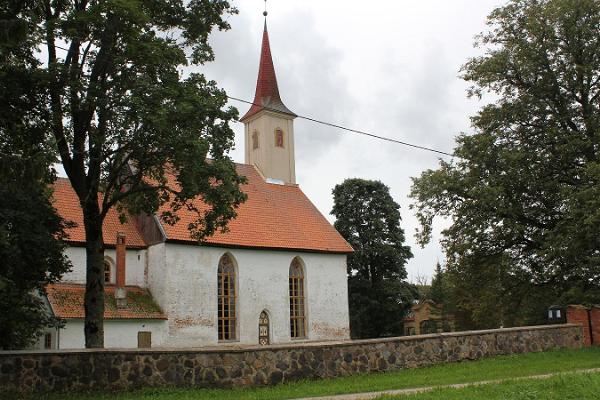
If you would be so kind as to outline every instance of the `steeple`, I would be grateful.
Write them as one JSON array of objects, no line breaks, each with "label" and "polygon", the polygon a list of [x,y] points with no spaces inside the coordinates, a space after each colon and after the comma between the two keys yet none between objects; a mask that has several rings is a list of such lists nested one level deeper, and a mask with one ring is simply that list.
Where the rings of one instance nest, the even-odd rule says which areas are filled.
[{"label": "steeple", "polygon": [[[265,18],[260,61],[254,103],[249,110],[240,120],[245,126],[245,160],[246,164],[254,165],[268,181],[289,184],[295,184],[294,129],[293,122],[296,115],[287,108],[283,103],[280,96],[273,62],[270,48],[268,32]],[[265,9],[264,16],[268,15]]]},{"label": "steeple", "polygon": [[267,25],[265,19],[262,43],[260,62],[255,94],[253,104],[246,114],[239,120],[243,122],[263,109],[263,107],[272,111],[280,112],[295,117],[296,115],[285,106],[282,101],[279,93],[277,81],[273,62],[270,47]]}]

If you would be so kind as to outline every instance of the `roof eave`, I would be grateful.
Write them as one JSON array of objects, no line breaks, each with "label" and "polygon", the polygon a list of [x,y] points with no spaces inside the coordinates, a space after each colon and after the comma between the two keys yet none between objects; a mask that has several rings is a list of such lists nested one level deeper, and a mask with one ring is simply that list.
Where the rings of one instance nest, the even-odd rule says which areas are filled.
[{"label": "roof eave", "polygon": [[213,243],[207,242],[199,243],[193,240],[171,239],[167,238],[166,243],[193,245],[212,247],[232,248],[249,249],[268,251],[287,251],[309,253],[348,255],[355,251],[351,248],[346,250],[338,249],[323,249],[305,248],[283,247],[239,244],[223,243]]}]

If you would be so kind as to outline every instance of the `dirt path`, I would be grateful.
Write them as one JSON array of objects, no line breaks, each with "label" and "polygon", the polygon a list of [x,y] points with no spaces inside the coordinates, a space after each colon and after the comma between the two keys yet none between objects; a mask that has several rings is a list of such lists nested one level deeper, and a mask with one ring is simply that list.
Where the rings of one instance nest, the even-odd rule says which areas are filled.
[{"label": "dirt path", "polygon": [[329,396],[304,398],[294,400],[368,400],[375,399],[382,396],[397,395],[405,395],[425,392],[440,388],[456,388],[460,389],[465,387],[492,384],[496,384],[509,381],[514,381],[528,379],[547,379],[555,376],[562,375],[588,373],[600,373],[600,368],[595,368],[593,369],[586,369],[563,372],[553,373],[512,378],[482,381],[466,383],[434,386],[402,389],[373,392],[359,393],[345,394]]}]

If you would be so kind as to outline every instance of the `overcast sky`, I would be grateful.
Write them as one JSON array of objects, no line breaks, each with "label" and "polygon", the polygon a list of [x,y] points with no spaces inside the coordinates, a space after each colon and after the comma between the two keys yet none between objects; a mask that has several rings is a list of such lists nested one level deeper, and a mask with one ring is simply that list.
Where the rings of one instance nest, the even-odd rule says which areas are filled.
[{"label": "overcast sky", "polygon": [[[286,106],[298,114],[449,152],[453,149],[455,135],[470,131],[469,118],[483,105],[476,100],[466,98],[467,84],[459,78],[459,70],[468,58],[481,53],[473,48],[474,36],[485,29],[486,16],[504,0],[372,0],[368,2],[341,0],[269,0],[267,21],[272,52],[281,95]],[[409,279],[431,275],[437,261],[444,259],[439,243],[443,220],[437,224],[433,242],[423,249],[416,245],[414,237],[417,221],[409,207],[411,179],[427,169],[436,167],[439,158],[434,154],[376,140],[297,119],[295,123],[296,175],[301,188],[331,222],[332,188],[347,178],[377,179],[389,186],[393,197],[401,205],[402,225],[414,255],[407,265]],[[240,13],[229,18],[232,30],[213,34],[210,40],[217,56],[214,62],[199,69],[225,89],[230,96],[250,100],[254,97],[263,24],[263,0],[232,0]],[[237,148],[231,153],[235,161],[243,162],[243,124],[235,124]],[[233,102],[242,116],[249,106]]]}]

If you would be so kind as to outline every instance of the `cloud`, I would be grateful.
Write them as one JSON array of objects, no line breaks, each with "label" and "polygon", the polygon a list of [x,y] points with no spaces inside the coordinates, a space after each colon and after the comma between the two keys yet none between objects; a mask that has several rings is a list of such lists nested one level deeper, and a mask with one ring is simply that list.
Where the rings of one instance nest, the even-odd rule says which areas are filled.
[{"label": "cloud", "polygon": [[[268,21],[271,47],[282,98],[287,106],[296,113],[361,130],[446,151],[453,151],[455,136],[462,131],[470,131],[469,118],[481,105],[465,97],[466,85],[458,76],[460,66],[479,51],[472,48],[473,36],[485,28],[485,16],[503,0],[493,0],[441,2],[437,0],[424,0],[417,2],[374,2],[369,8],[360,2],[303,0],[270,3]],[[295,125],[297,179],[304,191],[331,222],[332,188],[346,178],[357,177],[380,180],[390,187],[392,195],[401,206],[402,224],[415,256],[408,265],[409,276],[431,275],[438,259],[443,260],[438,234],[448,221],[436,221],[433,242],[424,249],[416,247],[413,235],[418,222],[409,209],[411,179],[426,169],[438,167],[438,155],[349,133],[296,118]],[[231,31],[212,34],[211,39],[217,61],[202,68],[207,76],[215,80],[231,95],[251,100],[254,96],[263,24],[261,2],[237,1],[241,14],[230,17]],[[237,148],[232,154],[236,161],[243,162],[243,125],[235,124]],[[232,103],[244,114],[247,105]]]}]

